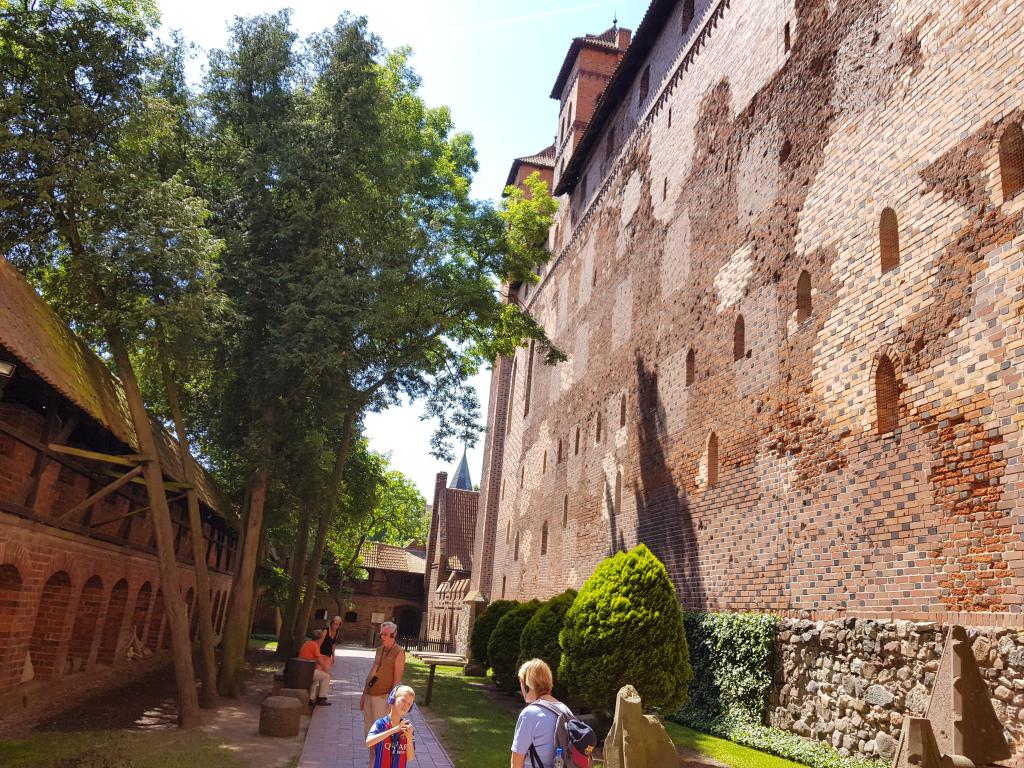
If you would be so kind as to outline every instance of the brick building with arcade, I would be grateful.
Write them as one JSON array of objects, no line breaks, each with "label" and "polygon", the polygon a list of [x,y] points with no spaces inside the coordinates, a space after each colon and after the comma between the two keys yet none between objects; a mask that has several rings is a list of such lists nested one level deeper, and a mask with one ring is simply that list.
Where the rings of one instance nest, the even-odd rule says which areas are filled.
[{"label": "brick building with arcade", "polygon": [[[86,694],[123,684],[170,661],[161,581],[145,485],[132,472],[135,436],[121,386],[104,363],[55,315],[34,290],[6,261],[0,259],[0,728],[73,705]],[[215,633],[220,634],[226,613],[237,535],[237,517],[210,477],[195,464],[209,572]],[[196,638],[195,586],[190,529],[185,506],[182,464],[177,443],[154,421],[176,535],[179,586],[188,605],[192,638]]]}]

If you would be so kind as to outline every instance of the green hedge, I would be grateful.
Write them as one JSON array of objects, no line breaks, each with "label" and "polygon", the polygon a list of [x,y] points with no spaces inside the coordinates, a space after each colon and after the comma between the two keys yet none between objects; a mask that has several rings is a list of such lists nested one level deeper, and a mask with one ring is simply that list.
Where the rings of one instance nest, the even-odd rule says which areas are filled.
[{"label": "green hedge", "polygon": [[490,604],[480,615],[474,624],[470,642],[471,658],[484,662],[488,661],[487,648],[491,634],[504,614],[520,603],[510,600],[499,600]]},{"label": "green hedge", "polygon": [[541,605],[539,601],[535,600],[528,603],[519,604],[506,612],[492,632],[488,643],[487,656],[495,684],[500,689],[511,691],[518,689],[517,666],[520,649],[520,640],[523,629]]},{"label": "green hedge", "polygon": [[567,685],[571,694],[594,711],[613,712],[617,692],[626,683],[633,685],[640,694],[647,709],[674,713],[686,700],[688,683],[692,675],[682,614],[665,566],[642,544],[628,552],[621,552],[603,561],[585,583],[566,615],[560,641],[563,650],[558,674]]},{"label": "green hedge", "polygon": [[519,665],[532,658],[540,658],[546,662],[555,676],[555,696],[561,698],[565,693],[565,686],[561,685],[557,672],[560,661],[561,649],[559,642],[559,635],[564,623],[564,617],[577,595],[575,590],[569,589],[542,604],[525,626],[520,637]]},{"label": "green hedge", "polygon": [[806,739],[787,731],[762,724],[774,673],[774,652],[778,618],[769,614],[689,612],[683,617],[695,676],[690,685],[690,700],[672,719],[685,725],[737,743],[816,768],[888,768],[888,763],[845,757],[827,743]]}]

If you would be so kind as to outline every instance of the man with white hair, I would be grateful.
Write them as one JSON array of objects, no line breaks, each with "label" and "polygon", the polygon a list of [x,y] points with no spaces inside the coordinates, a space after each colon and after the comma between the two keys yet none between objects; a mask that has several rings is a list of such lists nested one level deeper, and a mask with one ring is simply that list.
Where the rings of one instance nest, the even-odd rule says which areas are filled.
[{"label": "man with white hair", "polygon": [[[368,733],[375,722],[389,712],[388,694],[401,683],[405,664],[405,653],[401,646],[397,644],[397,626],[394,622],[388,621],[381,624],[379,632],[381,645],[377,648],[373,664],[364,684],[364,690],[360,700],[360,706],[364,720],[364,733]],[[370,750],[370,760],[373,760],[373,750]]]}]

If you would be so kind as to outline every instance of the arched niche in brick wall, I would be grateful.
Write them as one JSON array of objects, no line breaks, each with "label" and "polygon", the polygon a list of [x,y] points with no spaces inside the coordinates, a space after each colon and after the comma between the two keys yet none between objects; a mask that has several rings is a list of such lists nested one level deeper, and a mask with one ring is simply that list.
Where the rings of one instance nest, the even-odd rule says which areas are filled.
[{"label": "arched niche in brick wall", "polygon": [[136,634],[140,641],[144,639],[152,594],[152,588],[150,582],[146,581],[139,589],[137,593],[134,610],[132,616],[132,632]]},{"label": "arched niche in brick wall", "polygon": [[719,470],[719,452],[718,439],[716,433],[712,431],[708,436],[705,448],[705,461],[704,472],[707,487],[714,487],[718,484]]},{"label": "arched niche in brick wall", "polygon": [[87,665],[98,625],[102,608],[104,592],[102,579],[98,575],[94,575],[86,581],[78,600],[78,606],[74,614],[74,623],[71,642],[68,653],[67,672],[72,673],[84,671]]},{"label": "arched niche in brick wall", "polygon": [[58,673],[57,666],[62,651],[68,641],[67,630],[71,597],[71,582],[68,573],[62,570],[51,575],[44,586],[40,599],[32,634],[31,655],[35,680],[50,680]]},{"label": "arched niche in brick wall", "polygon": [[800,274],[797,282],[796,297],[796,316],[797,322],[802,322],[810,317],[812,310],[812,286],[810,274],[807,270],[803,270]]},{"label": "arched niche in brick wall", "polygon": [[163,628],[165,612],[164,597],[162,588],[158,588],[153,604],[146,635],[145,646],[155,651],[160,648],[161,633]]},{"label": "arched niche in brick wall", "polygon": [[880,263],[882,275],[896,268],[900,261],[900,248],[898,228],[898,221],[895,211],[890,207],[886,207],[881,213],[879,223]]},{"label": "arched niche in brick wall", "polygon": [[541,555],[543,556],[547,554],[548,542],[548,523],[549,522],[545,521],[542,526],[541,543]]},{"label": "arched niche in brick wall", "polygon": [[21,632],[19,612],[24,596],[23,582],[20,572],[13,564],[0,565],[0,691],[18,682],[23,665],[23,650],[15,648],[14,638]]},{"label": "arched niche in brick wall", "polygon": [[685,382],[688,387],[695,382],[695,350],[691,347],[687,354],[686,360],[685,377]]},{"label": "arched niche in brick wall", "polygon": [[999,162],[1003,199],[1008,200],[1018,194],[1024,187],[1024,131],[1019,123],[1012,123],[1006,129],[1000,139],[999,146]]},{"label": "arched niche in brick wall", "polygon": [[518,531],[515,535],[514,542],[514,561],[519,561],[520,545],[520,534]]},{"label": "arched niche in brick wall", "polygon": [[875,387],[876,427],[878,435],[883,435],[894,431],[898,424],[898,412],[899,394],[898,381],[894,365],[887,355],[883,354],[877,359],[874,381]]},{"label": "arched niche in brick wall", "polygon": [[746,346],[745,341],[745,323],[743,315],[739,314],[736,319],[734,327],[733,346],[733,357],[734,361],[740,361],[745,355]]},{"label": "arched niche in brick wall", "polygon": [[103,623],[99,648],[97,655],[97,663],[109,665],[114,663],[127,606],[129,588],[127,580],[121,579],[112,588]]}]

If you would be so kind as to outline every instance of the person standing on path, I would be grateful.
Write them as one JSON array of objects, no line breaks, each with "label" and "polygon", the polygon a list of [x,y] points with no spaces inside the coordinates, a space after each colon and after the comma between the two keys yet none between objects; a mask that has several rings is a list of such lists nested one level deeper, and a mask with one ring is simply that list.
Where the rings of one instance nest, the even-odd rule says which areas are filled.
[{"label": "person standing on path", "polygon": [[573,717],[570,709],[552,696],[553,676],[549,667],[542,659],[530,659],[519,668],[518,675],[522,694],[526,705],[519,714],[511,748],[511,768],[524,768],[526,757],[530,755],[530,768],[552,768],[555,762],[556,740],[555,730],[558,723],[559,712],[568,717]]},{"label": "person standing on path", "polygon": [[414,726],[405,716],[412,708],[416,695],[410,686],[400,685],[394,688],[388,698],[389,712],[374,722],[366,738],[366,746],[371,749],[371,768],[406,768],[407,764],[414,761]]},{"label": "person standing on path", "polygon": [[329,674],[334,664],[334,648],[339,635],[342,622],[341,616],[335,616],[331,621],[329,626],[322,636],[320,647],[320,655],[324,660],[324,667]]},{"label": "person standing on path", "polygon": [[[388,698],[391,691],[401,683],[405,664],[405,651],[397,643],[397,625],[393,622],[384,622],[380,628],[381,645],[377,648],[373,664],[364,684],[363,693],[360,699],[360,709],[363,713],[364,725],[364,732],[369,732],[374,723],[388,712]],[[373,768],[373,751],[370,749],[370,768]]]},{"label": "person standing on path", "polygon": [[310,705],[330,706],[331,702],[327,700],[331,677],[329,669],[324,663],[324,659],[320,654],[320,646],[325,630],[321,629],[315,629],[299,651],[299,658],[315,662],[316,666],[310,691]]}]

